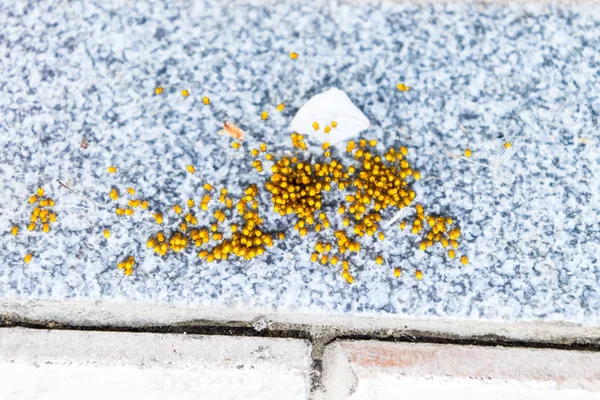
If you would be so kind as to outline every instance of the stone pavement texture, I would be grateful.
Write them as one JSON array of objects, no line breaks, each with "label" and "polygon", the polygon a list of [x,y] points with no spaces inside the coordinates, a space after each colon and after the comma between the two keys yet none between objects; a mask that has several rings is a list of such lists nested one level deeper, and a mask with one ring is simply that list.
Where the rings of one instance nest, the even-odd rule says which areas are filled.
[{"label": "stone pavement texture", "polygon": [[[0,4],[0,257],[0,296],[5,315],[20,310],[9,305],[30,301],[103,304],[226,309],[236,313],[301,313],[308,315],[458,319],[477,322],[565,322],[593,328],[600,327],[600,235],[598,125],[600,106],[600,6],[592,4],[556,5],[488,5],[465,3],[432,5],[398,2],[292,1],[265,2],[175,1],[7,1]],[[462,230],[458,255],[468,255],[469,265],[449,259],[441,246],[422,252],[416,237],[394,225],[384,229],[385,241],[361,238],[361,252],[348,256],[354,278],[352,286],[342,279],[340,266],[325,266],[308,261],[317,240],[329,241],[342,220],[332,207],[325,210],[333,228],[301,237],[292,228],[296,219],[273,214],[264,183],[271,173],[268,161],[262,174],[250,167],[249,150],[264,141],[276,154],[291,149],[289,124],[297,109],[312,96],[333,86],[343,89],[372,122],[364,137],[379,140],[375,151],[406,145],[410,162],[423,176],[412,186],[427,212],[449,215]],[[207,181],[238,199],[246,186],[256,182],[265,231],[283,231],[286,237],[256,259],[208,263],[198,257],[196,247],[160,258],[145,246],[148,238],[162,229],[169,237],[180,224],[172,207],[194,198],[200,226],[209,226],[213,217],[198,208]],[[33,206],[27,200],[40,186],[55,203],[56,220],[48,233],[27,230]],[[217,133],[227,119],[235,122],[249,134],[241,150],[231,148],[231,138]],[[137,209],[133,217],[115,215],[116,207],[136,198],[149,201],[148,210]],[[131,255],[136,258],[132,274],[127,277],[117,265]],[[320,159],[321,150],[308,140],[310,157]],[[348,161],[343,148],[332,149],[334,157]],[[122,196],[116,204],[108,195],[114,187]],[[468,147],[472,150],[471,161],[457,157]],[[158,227],[152,213],[163,212],[163,225]],[[398,81],[414,88],[406,93],[396,89]],[[234,216],[220,226],[227,236]],[[287,104],[281,114],[274,109],[279,102]],[[383,255],[383,265],[375,264],[375,255]],[[262,110],[271,113],[267,121],[260,119]],[[162,95],[153,95],[158,84],[164,88]],[[411,224],[415,214],[409,211],[404,217]],[[299,53],[297,61],[288,57],[291,50]],[[196,174],[186,172],[187,165],[195,165]],[[108,174],[108,166],[117,166],[117,174]],[[10,235],[13,225],[21,228],[16,236]],[[214,194],[210,210],[219,206]],[[394,214],[383,213],[384,222]]]},{"label": "stone pavement texture", "polygon": [[169,398],[188,399],[306,399],[309,391],[310,345],[307,341],[290,339],[134,333],[34,330],[13,328],[0,330],[0,398],[20,400],[39,399],[165,399]]}]

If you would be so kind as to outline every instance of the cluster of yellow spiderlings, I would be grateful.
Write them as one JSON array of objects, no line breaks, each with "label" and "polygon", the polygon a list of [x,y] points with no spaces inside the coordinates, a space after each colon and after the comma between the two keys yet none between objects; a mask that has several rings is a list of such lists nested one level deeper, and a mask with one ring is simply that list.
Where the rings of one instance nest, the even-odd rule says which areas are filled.
[{"label": "cluster of yellow spiderlings", "polygon": [[[345,167],[339,159],[332,159],[328,162],[309,162],[294,156],[285,156],[273,161],[270,177],[265,186],[270,193],[273,210],[282,216],[293,214],[298,219],[293,228],[302,236],[306,236],[310,230],[317,232],[330,227],[329,217],[321,211],[324,194],[334,188],[350,191],[345,198],[346,202],[338,207],[337,211],[342,217],[343,228],[349,228],[354,237],[374,236],[383,241],[386,235],[378,229],[382,218],[381,212],[389,208],[401,209],[412,205],[416,196],[408,179],[420,180],[420,172],[413,169],[407,160],[408,150],[404,147],[388,149],[381,157],[371,150],[378,144],[375,140],[363,140],[357,142],[349,141],[345,151],[361,164]],[[421,205],[416,205],[417,217],[413,225],[413,234],[420,234],[423,228],[423,220],[427,221],[432,228],[425,233],[428,240],[421,241],[420,248],[426,248],[437,242],[457,248],[461,230],[457,227],[449,229],[452,219],[442,217],[424,216]],[[347,252],[360,252],[360,244],[348,236],[346,230],[342,229],[334,232],[338,248],[333,252],[332,244],[317,242],[311,261],[323,264],[337,265]],[[291,137],[294,148],[307,149],[302,135],[295,133]],[[353,282],[348,260],[342,260],[342,275],[349,283]],[[327,141],[322,147],[326,159],[332,156]],[[376,264],[381,265],[385,262],[382,254],[375,257]],[[396,267],[393,274],[399,278],[402,272]],[[415,273],[417,279],[422,279],[423,275],[420,270]],[[467,256],[461,256],[461,263],[468,264]],[[454,258],[454,249],[448,252],[450,258]],[[402,230],[406,225],[406,220],[400,223]],[[251,151],[252,156],[257,157],[258,151]]]},{"label": "cluster of yellow spiderlings", "polygon": [[270,247],[274,244],[272,235],[261,230],[260,226],[263,222],[263,218],[260,217],[258,210],[258,200],[255,199],[258,194],[258,188],[254,183],[244,190],[244,196],[236,203],[236,208],[243,221],[243,225],[233,224],[231,228],[232,235],[230,240],[224,240],[213,249],[212,254],[209,252],[206,254],[202,252],[198,255],[210,262],[214,259],[227,259],[228,254],[233,254],[246,260],[249,260],[257,256],[264,254],[265,246]]},{"label": "cluster of yellow spiderlings", "polygon": [[[223,239],[222,233],[214,233],[212,239],[218,243],[210,250],[203,250],[197,255],[209,262],[216,260],[227,260],[230,254],[248,260],[265,253],[265,246],[271,247],[273,244],[273,239],[272,235],[264,232],[259,228],[263,221],[258,212],[246,210],[242,205],[237,209],[244,221],[241,227],[236,224],[232,224],[230,228],[231,232],[231,239]],[[246,204],[245,198],[238,205]]]},{"label": "cluster of yellow spiderlings", "polygon": [[[51,210],[55,203],[51,198],[44,198],[45,192],[43,188],[38,188],[36,194],[30,196],[29,201],[30,204],[37,204],[30,214],[30,222],[27,228],[30,231],[34,231],[37,225],[37,221],[41,223],[41,230],[47,234],[50,230],[50,223],[55,223],[57,219],[56,214]],[[18,234],[18,227],[13,225],[11,232],[14,237]]]},{"label": "cluster of yellow spiderlings", "polygon": [[[36,204],[30,215],[30,222],[26,228],[30,231],[35,231],[38,221],[41,225],[41,230],[45,233],[50,233],[51,223],[56,223],[57,219],[57,215],[53,210],[55,203],[53,199],[49,198],[44,198],[45,190],[41,187],[37,189],[36,194],[31,195],[28,200],[29,204]],[[11,229],[11,236],[17,236],[19,232],[19,228],[18,225],[13,225]],[[26,263],[30,263],[33,256],[31,253],[27,253],[24,257],[23,261]]]},{"label": "cluster of yellow spiderlings", "polygon": [[[413,222],[412,229],[412,234],[417,234],[425,229],[425,220],[430,228],[426,233],[426,237],[420,242],[419,246],[421,250],[425,251],[436,243],[440,243],[445,248],[451,247],[448,251],[448,257],[451,259],[455,258],[455,249],[459,247],[458,239],[461,234],[460,228],[456,227],[449,229],[453,223],[452,219],[439,216],[435,216],[431,215],[425,216],[423,206],[418,203],[415,207],[417,215]],[[461,262],[466,265],[468,261],[466,256],[461,256]],[[404,225],[400,227],[404,230]]]},{"label": "cluster of yellow spiderlings", "polygon": [[252,165],[252,167],[256,169],[259,172],[263,172],[263,168],[262,161],[260,160],[253,160]]},{"label": "cluster of yellow spiderlings", "polygon": [[183,250],[187,247],[188,240],[186,236],[181,232],[175,232],[171,237],[169,240],[169,248],[175,252],[175,253],[179,252]]},{"label": "cluster of yellow spiderlings", "polygon": [[[266,184],[266,189],[272,194],[273,209],[281,215],[296,214],[299,220],[294,227],[302,237],[307,235],[309,227],[316,232],[329,228],[330,223],[326,214],[320,211],[323,199],[323,192],[329,192],[334,184],[340,190],[349,189],[355,192],[346,196],[346,205],[339,206],[338,213],[343,216],[343,226],[348,227],[353,223],[352,232],[359,237],[366,235],[375,236],[381,217],[380,211],[392,206],[403,208],[411,204],[416,195],[414,191],[408,187],[407,177],[412,176],[419,180],[419,173],[411,169],[407,161],[402,158],[408,154],[407,148],[401,147],[398,151],[391,149],[384,155],[387,162],[397,162],[398,165],[387,166],[380,157],[369,152],[366,146],[375,147],[376,141],[361,140],[357,146],[355,142],[349,142],[346,151],[363,163],[358,169],[354,166],[345,167],[339,160],[314,164],[299,160],[295,157],[284,157],[276,161],[271,169],[272,173],[270,180]],[[360,252],[360,243],[350,240],[344,230],[337,230],[334,235],[337,239],[337,246],[341,257],[348,251]],[[339,260],[338,255],[319,255],[324,249],[328,253],[331,248],[331,244],[322,245],[319,241],[310,259],[315,262],[337,264]],[[354,280],[347,267],[342,270],[342,275],[349,283]],[[329,146],[327,142],[322,146],[325,157],[330,157]],[[296,142],[303,137],[297,134],[292,134],[292,141]],[[379,255],[376,259],[377,264],[383,264],[383,257]],[[383,240],[386,236],[379,231],[378,239]],[[349,265],[346,260],[342,265]]]},{"label": "cluster of yellow spiderlings", "polygon": [[[194,228],[188,231],[188,224],[196,226],[198,221],[193,213],[194,202],[191,198],[187,203],[190,210],[184,217],[185,221],[179,225],[179,230],[174,232],[167,241],[163,232],[158,232],[155,236],[148,239],[147,246],[160,256],[165,256],[170,251],[177,253],[186,249],[189,244],[194,244],[197,248],[207,244],[213,248],[202,249],[197,255],[208,262],[219,260],[227,260],[231,255],[248,260],[260,255],[264,254],[266,247],[272,247],[274,239],[272,235],[260,229],[263,219],[259,216],[257,199],[258,189],[257,185],[251,185],[244,191],[244,195],[236,205],[236,210],[243,220],[243,224],[230,224],[231,239],[226,239],[220,227],[227,219],[226,210],[233,208],[233,200],[227,196],[227,191],[224,187],[220,192],[219,203],[226,206],[225,210],[217,209],[213,214],[214,222],[210,224],[210,228],[204,227]],[[209,194],[205,194],[199,207],[204,211],[208,210],[211,198]],[[181,206],[175,204],[174,209],[175,213],[179,214],[183,212]],[[209,192],[213,191],[213,186],[207,183],[202,187]],[[286,236],[280,232],[277,237],[281,240]]]},{"label": "cluster of yellow spiderlings", "polygon": [[[127,203],[127,207],[121,207],[117,206],[115,209],[115,213],[119,216],[125,215],[130,216],[134,215],[136,207],[145,210],[148,208],[149,204],[147,200],[134,199],[130,199]],[[117,188],[112,188],[109,193],[109,197],[114,201],[119,201],[119,194]],[[135,196],[136,192],[134,188],[129,187],[125,189],[130,196]]]},{"label": "cluster of yellow spiderlings", "polygon": [[329,228],[329,221],[325,213],[319,214],[319,220],[315,220],[314,213],[322,207],[322,192],[331,190],[331,178],[328,173],[335,168],[326,163],[313,165],[308,162],[301,162],[295,157],[282,157],[271,166],[272,176],[265,186],[272,196],[273,210],[283,216],[295,213],[299,218],[293,229],[298,230],[301,236],[308,234],[308,226],[319,225],[318,230],[323,226]]},{"label": "cluster of yellow spiderlings", "polygon": [[148,239],[147,244],[148,248],[153,249],[155,253],[159,254],[159,255],[163,256],[167,253],[168,249],[168,245],[165,240],[165,236],[164,236],[163,232],[158,232],[155,238],[152,238],[152,237]]},{"label": "cluster of yellow spiderlings", "polygon": [[293,147],[301,150],[306,151],[307,149],[306,143],[304,141],[304,136],[301,134],[293,133],[292,135],[291,133],[291,138]]},{"label": "cluster of yellow spiderlings", "polygon": [[[345,198],[348,203],[347,209],[354,218],[355,223],[353,229],[355,234],[362,237],[366,234],[370,236],[375,235],[381,218],[380,211],[393,207],[401,209],[410,205],[417,195],[410,187],[407,178],[413,176],[416,180],[420,179],[419,171],[413,171],[405,157],[409,151],[403,146],[397,151],[392,148],[385,153],[384,159],[390,164],[386,164],[380,156],[374,155],[368,150],[367,145],[371,147],[376,146],[376,141],[361,140],[357,148],[354,142],[349,142],[346,151],[353,155],[355,159],[362,162],[361,170],[357,172],[352,168],[353,178],[350,186],[356,191]],[[382,232],[378,235],[381,241],[384,236]]]},{"label": "cluster of yellow spiderlings", "polygon": [[410,89],[410,87],[403,83],[398,83],[397,85],[397,89],[402,92],[409,91]]},{"label": "cluster of yellow spiderlings", "polygon": [[118,264],[118,268],[124,270],[124,274],[128,276],[133,272],[133,268],[135,261],[135,260],[133,256],[129,256],[127,259],[119,263]]}]

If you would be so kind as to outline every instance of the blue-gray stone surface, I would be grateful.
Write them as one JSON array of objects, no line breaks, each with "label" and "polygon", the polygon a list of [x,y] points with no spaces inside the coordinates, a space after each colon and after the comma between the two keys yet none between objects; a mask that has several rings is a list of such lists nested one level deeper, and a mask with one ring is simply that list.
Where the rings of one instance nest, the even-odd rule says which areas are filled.
[{"label": "blue-gray stone surface", "polygon": [[[449,317],[511,320],[559,320],[600,326],[600,6],[590,4],[513,6],[460,3],[434,6],[399,2],[290,1],[269,2],[187,1],[7,1],[0,6],[0,296],[42,299],[76,299],[222,306],[243,309]],[[415,186],[418,201],[429,212],[451,216],[463,230],[458,254],[470,257],[468,267],[449,259],[440,246],[422,253],[417,238],[394,224],[385,230],[386,241],[364,240],[362,252],[349,258],[356,283],[349,285],[340,277],[340,268],[308,262],[317,237],[313,232],[303,239],[292,229],[293,218],[281,218],[269,210],[269,196],[262,186],[270,170],[261,174],[250,168],[249,150],[264,141],[276,154],[291,148],[289,123],[299,107],[312,96],[331,87],[343,89],[372,122],[364,137],[378,139],[378,151],[406,144],[410,162],[421,171],[422,179]],[[259,183],[262,213],[266,228],[285,231],[288,236],[255,260],[207,263],[197,258],[197,248],[161,259],[146,248],[146,238],[158,231],[151,212],[164,211],[166,232],[177,226],[173,205],[192,198],[199,202],[206,180],[219,189],[226,186],[235,199],[249,183]],[[49,234],[26,230],[32,206],[26,200],[40,185],[55,201],[58,220]],[[119,189],[124,206],[129,186],[150,203],[149,211],[137,210],[134,217],[118,217],[108,193],[113,186]],[[217,135],[224,121],[232,120],[249,134],[241,150],[232,150],[230,137]],[[116,264],[131,254],[137,259],[133,274],[126,277]],[[468,147],[473,151],[471,162],[458,157]],[[414,89],[400,93],[395,85],[403,81]],[[197,211],[201,225],[210,221],[210,214]],[[341,222],[333,209],[329,213],[333,226]],[[373,261],[378,253],[386,258],[383,267]],[[106,173],[110,164],[120,168],[116,175]],[[265,109],[272,117],[265,122],[258,115]],[[12,225],[21,227],[16,238],[10,235]],[[163,95],[153,95],[157,84],[165,88]],[[393,268],[402,268],[402,278],[394,278]],[[422,282],[413,277],[417,268],[423,271]],[[196,175],[185,171],[188,164],[196,165]],[[30,264],[22,262],[27,252],[34,254]],[[313,152],[322,153],[315,142],[308,141]],[[287,105],[281,114],[275,108],[281,101]],[[178,94],[183,88],[191,92],[187,99]],[[111,239],[104,239],[103,229],[111,229]],[[291,50],[299,53],[299,60],[289,59]],[[210,96],[210,106],[203,105],[202,96]],[[342,158],[343,146],[333,154]],[[504,152],[505,141],[514,145]]]}]

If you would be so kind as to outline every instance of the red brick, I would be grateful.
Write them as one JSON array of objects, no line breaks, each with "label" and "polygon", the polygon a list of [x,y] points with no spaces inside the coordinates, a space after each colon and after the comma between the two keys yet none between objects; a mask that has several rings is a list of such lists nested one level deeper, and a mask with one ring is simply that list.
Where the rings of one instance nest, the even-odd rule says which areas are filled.
[{"label": "red brick", "polygon": [[600,398],[600,353],[563,350],[446,345],[398,343],[371,341],[341,341],[328,346],[324,355],[324,383],[328,391],[328,399],[398,398],[402,392],[404,397],[413,391],[421,396],[442,395],[447,399],[451,392],[450,398],[469,398],[473,395],[491,398],[509,398],[574,399]]}]

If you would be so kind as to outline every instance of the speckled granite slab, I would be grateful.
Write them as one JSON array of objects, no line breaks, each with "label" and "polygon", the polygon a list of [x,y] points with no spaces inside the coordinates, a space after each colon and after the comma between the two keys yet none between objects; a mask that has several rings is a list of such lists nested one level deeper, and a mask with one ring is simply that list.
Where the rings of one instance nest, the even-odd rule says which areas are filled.
[{"label": "speckled granite slab", "polygon": [[[0,5],[0,131],[1,237],[0,294],[3,298],[94,300],[227,307],[234,309],[440,317],[517,321],[565,321],[600,326],[600,125],[600,7],[590,4],[521,6],[456,4],[434,6],[395,2],[313,2],[125,1],[6,1]],[[248,150],[262,140],[279,153],[289,147],[289,124],[297,109],[313,95],[331,87],[342,88],[373,124],[364,136],[380,140],[378,150],[406,144],[410,160],[424,176],[416,186],[417,200],[429,211],[451,215],[463,231],[460,253],[470,256],[468,267],[447,259],[442,248],[425,253],[418,250],[416,238],[392,225],[384,242],[366,242],[361,253],[351,259],[356,283],[350,286],[340,278],[339,268],[311,264],[308,259],[317,236],[300,237],[290,229],[294,220],[277,218],[269,209],[267,192],[261,190],[261,209],[267,228],[286,230],[288,238],[252,262],[204,263],[195,250],[161,259],[146,248],[146,239],[158,230],[149,210],[128,218],[117,217],[108,190],[117,186],[126,200],[125,188],[130,186],[156,210],[165,211],[165,225],[173,228],[177,222],[171,206],[202,195],[201,183],[208,181],[237,197],[249,183],[264,184],[265,177],[249,167]],[[58,220],[49,234],[26,231],[31,208],[26,199],[40,185],[55,201]],[[231,139],[217,133],[225,120],[233,120],[249,133],[243,151],[230,148]],[[138,260],[132,275],[126,277],[116,264],[130,254]],[[402,94],[394,85],[405,81],[414,90]],[[472,151],[471,163],[458,157],[468,146]],[[379,267],[373,260],[376,254],[384,254],[386,263]],[[16,238],[9,234],[14,224],[22,228]],[[120,168],[116,175],[107,174],[109,164]],[[265,109],[272,117],[265,122],[258,115]],[[196,165],[197,174],[186,173],[187,164]],[[402,268],[402,278],[394,278],[393,267]],[[166,90],[161,96],[153,95],[157,84]],[[34,255],[29,265],[22,261],[28,251]],[[274,109],[281,101],[287,105],[282,114]],[[417,268],[423,271],[423,281],[413,278]],[[299,52],[299,60],[290,60],[289,51]],[[178,94],[183,88],[191,92],[187,99]],[[111,239],[104,239],[103,229],[111,229]],[[202,96],[210,96],[211,105],[203,105]],[[504,141],[514,145],[502,154]]]}]

